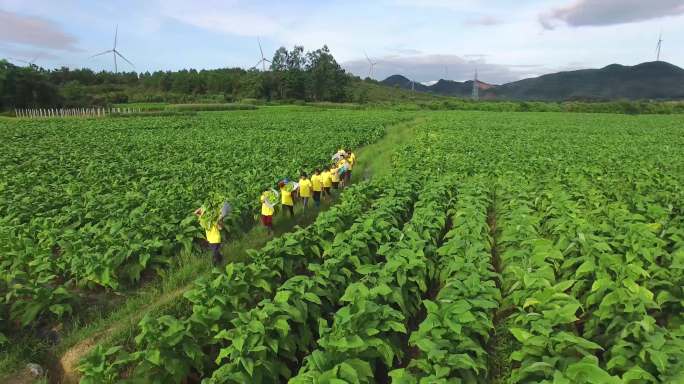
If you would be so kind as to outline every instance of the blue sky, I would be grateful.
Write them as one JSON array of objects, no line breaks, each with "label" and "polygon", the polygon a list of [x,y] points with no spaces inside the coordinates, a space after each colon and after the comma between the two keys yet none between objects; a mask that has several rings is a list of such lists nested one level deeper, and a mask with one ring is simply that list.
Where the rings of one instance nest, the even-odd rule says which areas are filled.
[{"label": "blue sky", "polygon": [[[613,63],[631,65],[655,59],[655,47],[659,32],[663,32],[663,60],[684,67],[684,0],[486,0],[268,1],[199,1],[166,0],[76,1],[0,0],[0,57],[31,59],[40,53],[36,64],[46,67],[64,66],[112,70],[112,56],[88,57],[112,47],[115,24],[119,25],[119,51],[134,63],[137,71],[186,68],[251,67],[259,60],[257,39],[260,35],[267,57],[280,46],[304,45],[307,50],[327,44],[346,69],[358,75],[368,76],[369,68],[364,51],[376,62],[373,77],[380,79],[395,73],[401,73],[418,81],[428,82],[443,78],[466,81],[477,67],[481,80],[499,83],[561,70],[600,67]],[[133,69],[120,62],[120,69]]]}]

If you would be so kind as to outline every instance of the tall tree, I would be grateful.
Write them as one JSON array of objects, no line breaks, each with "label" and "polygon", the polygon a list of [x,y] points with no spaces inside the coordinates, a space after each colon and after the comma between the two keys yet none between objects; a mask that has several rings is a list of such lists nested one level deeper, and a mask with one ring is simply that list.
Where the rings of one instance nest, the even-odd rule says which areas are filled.
[{"label": "tall tree", "polygon": [[307,70],[310,74],[309,87],[309,91],[312,99],[319,101],[342,101],[345,97],[345,88],[349,80],[344,71],[334,58],[326,44],[323,48],[307,53]]}]

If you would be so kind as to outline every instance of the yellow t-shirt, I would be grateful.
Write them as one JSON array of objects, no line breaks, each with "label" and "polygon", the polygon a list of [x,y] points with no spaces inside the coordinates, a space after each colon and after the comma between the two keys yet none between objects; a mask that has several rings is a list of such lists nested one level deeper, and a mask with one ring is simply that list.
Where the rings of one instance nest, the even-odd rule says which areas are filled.
[{"label": "yellow t-shirt", "polygon": [[290,191],[288,192],[285,187],[284,187],[280,189],[281,195],[281,204],[285,205],[292,206],[294,205],[292,197],[292,192]]},{"label": "yellow t-shirt", "polygon": [[211,244],[217,244],[221,242],[221,234],[217,224],[215,224],[208,230],[206,230],[206,237],[207,241]]},{"label": "yellow t-shirt", "polygon": [[318,192],[322,191],[323,183],[322,175],[318,174],[320,175],[314,175],[311,177],[312,187],[314,192]]},{"label": "yellow t-shirt", "polygon": [[356,158],[354,153],[353,155],[353,153],[349,155],[349,169],[352,169],[355,163]]},{"label": "yellow t-shirt", "polygon": [[323,181],[323,186],[327,188],[332,186],[332,176],[330,171],[326,171],[321,173],[322,183]]},{"label": "yellow t-shirt", "polygon": [[331,176],[332,178],[332,182],[335,183],[340,181],[339,169],[337,168],[336,168],[331,171],[332,172]]},{"label": "yellow t-shirt", "polygon": [[262,215],[267,216],[272,216],[274,213],[274,208],[271,207],[265,203],[266,199],[266,197],[265,193],[261,195],[260,201],[262,202],[261,213]]},{"label": "yellow t-shirt", "polygon": [[312,193],[312,182],[308,179],[300,179],[299,184],[299,195],[302,197],[310,197],[312,196],[311,191]]}]

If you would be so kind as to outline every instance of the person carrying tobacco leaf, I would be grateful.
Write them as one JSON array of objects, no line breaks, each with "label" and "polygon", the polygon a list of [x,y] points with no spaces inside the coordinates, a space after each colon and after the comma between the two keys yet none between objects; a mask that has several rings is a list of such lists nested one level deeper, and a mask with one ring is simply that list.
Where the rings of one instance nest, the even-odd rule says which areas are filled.
[{"label": "person carrying tobacco leaf", "polygon": [[205,231],[206,239],[209,245],[209,248],[212,253],[212,260],[214,265],[217,266],[221,264],[223,260],[221,252],[221,231],[224,225],[223,222],[225,217],[229,215],[231,208],[230,204],[224,201],[220,209],[216,202],[211,202],[195,210],[194,213],[198,218],[201,226]]},{"label": "person carrying tobacco leaf", "polygon": [[316,169],[313,176],[310,178],[312,184],[313,194],[313,199],[316,207],[318,208],[320,207],[321,195],[323,188],[323,181],[320,169]]},{"label": "person carrying tobacco leaf", "polygon": [[321,171],[321,175],[323,186],[322,191],[323,191],[322,195],[328,200],[331,199],[332,178],[332,174],[330,168],[331,167],[324,167],[322,173]]},{"label": "person carrying tobacco leaf", "polygon": [[285,211],[289,211],[290,217],[294,217],[294,203],[293,194],[296,194],[297,184],[295,183],[291,183],[288,179],[284,179],[278,183],[278,187],[280,191],[281,197],[281,204],[283,208],[283,215],[285,215]]},{"label": "person carrying tobacco leaf", "polygon": [[260,198],[261,206],[261,221],[263,225],[267,228],[269,236],[273,235],[273,229],[272,225],[273,221],[273,214],[276,212],[274,207],[278,199],[278,195],[276,191],[272,189],[263,192]]},{"label": "person carrying tobacco leaf", "polygon": [[311,198],[312,194],[312,183],[310,179],[309,181],[308,175],[304,172],[302,172],[299,182],[299,195],[302,201],[303,209],[307,209],[308,205],[309,198]]}]

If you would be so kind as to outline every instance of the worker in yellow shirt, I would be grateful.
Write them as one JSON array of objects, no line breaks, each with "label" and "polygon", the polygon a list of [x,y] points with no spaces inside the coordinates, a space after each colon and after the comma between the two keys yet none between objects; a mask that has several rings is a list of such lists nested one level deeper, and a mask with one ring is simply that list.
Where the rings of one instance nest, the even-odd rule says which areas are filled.
[{"label": "worker in yellow shirt", "polygon": [[200,220],[200,222],[205,232],[206,239],[208,243],[210,251],[212,252],[212,258],[214,265],[220,265],[222,261],[222,255],[220,251],[221,247],[221,230],[223,227],[223,219],[229,212],[231,206],[225,203],[220,213],[216,222],[210,223],[203,223],[202,217],[206,214],[205,209],[201,207],[195,210],[194,213]]},{"label": "worker in yellow shirt", "polygon": [[275,203],[274,199],[277,199],[277,194],[272,190],[268,190],[263,192],[260,198],[261,206],[261,221],[263,225],[267,228],[269,235],[273,234],[272,222],[272,218],[275,211],[274,207]]},{"label": "worker in yellow shirt", "polygon": [[302,173],[299,180],[299,195],[302,201],[303,207],[305,210],[308,206],[308,202],[312,195],[312,183],[309,179],[307,173]]},{"label": "worker in yellow shirt", "polygon": [[331,166],[330,165],[330,169],[332,184],[332,188],[337,190],[338,188],[339,190],[340,182],[340,176],[338,167],[335,165]]},{"label": "worker in yellow shirt", "polygon": [[320,170],[316,169],[314,172],[314,175],[312,175],[311,180],[313,193],[313,197],[314,203],[316,207],[320,207],[321,194],[323,189],[323,181]]},{"label": "worker in yellow shirt", "polygon": [[337,171],[339,175],[340,181],[340,188],[342,189],[345,187],[346,183],[346,176],[347,172],[349,169],[349,163],[347,159],[346,158],[342,158],[338,161],[337,166]]},{"label": "worker in yellow shirt", "polygon": [[323,195],[329,198],[331,195],[332,179],[332,175],[329,167],[326,167],[321,174],[323,185]]},{"label": "worker in yellow shirt", "polygon": [[348,185],[351,181],[351,174],[354,166],[356,162],[356,158],[355,154],[350,150],[352,149],[347,149],[347,154],[346,158],[349,163],[349,168],[346,173],[346,181]]},{"label": "worker in yellow shirt", "polygon": [[292,218],[294,215],[294,201],[292,195],[294,191],[292,188],[292,185],[286,181],[280,181],[278,184],[281,196],[281,203],[283,207],[283,216],[285,213],[285,211],[289,211]]}]

